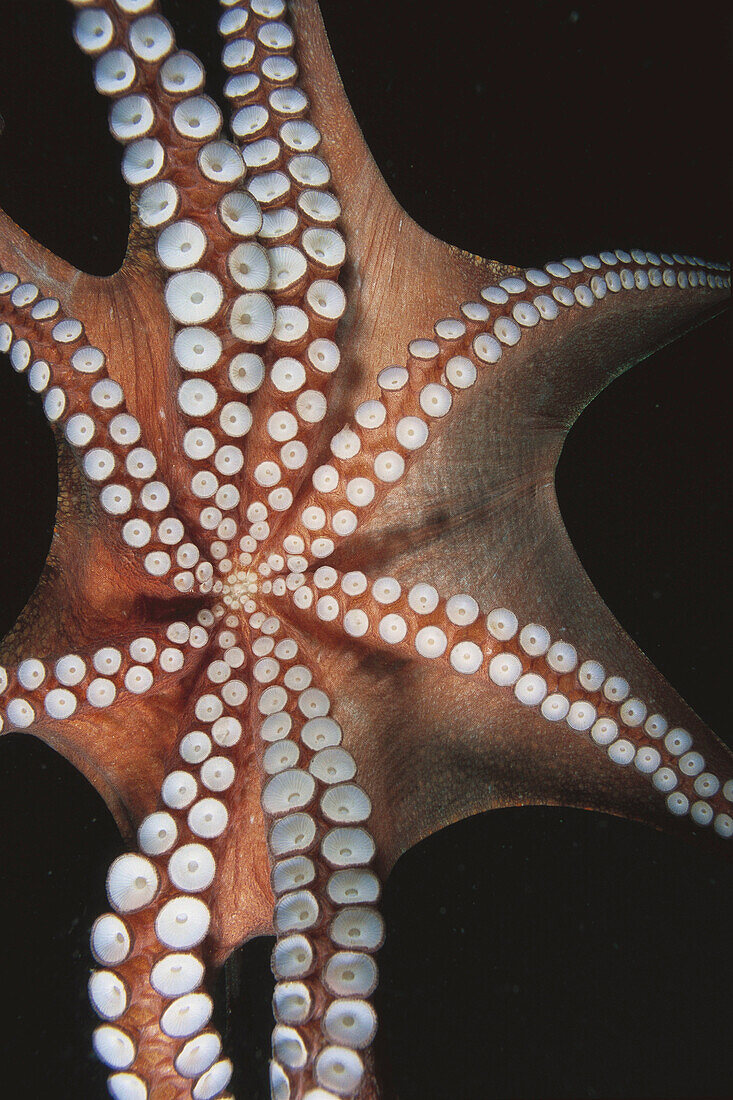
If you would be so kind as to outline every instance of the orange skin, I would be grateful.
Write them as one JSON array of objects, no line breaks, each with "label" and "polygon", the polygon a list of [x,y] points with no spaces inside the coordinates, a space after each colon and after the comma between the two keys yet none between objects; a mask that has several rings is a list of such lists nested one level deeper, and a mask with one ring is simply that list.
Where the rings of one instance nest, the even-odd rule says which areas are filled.
[{"label": "orange skin", "polygon": [[[616,372],[619,355],[638,357],[698,320],[697,305],[675,290],[660,310],[618,310],[601,302],[585,325],[556,324],[553,343],[524,337],[521,358],[486,396],[496,418],[487,435],[507,438],[507,468],[515,461],[513,439],[530,438],[521,466],[522,485],[481,518],[493,535],[482,562],[470,559],[478,532],[462,535],[448,514],[440,540],[412,546],[407,561],[399,522],[400,502],[409,502],[416,528],[430,529],[431,503],[416,496],[417,479],[393,492],[384,514],[375,513],[348,553],[348,567],[429,577],[441,591],[464,587],[488,607],[494,593],[482,579],[502,571],[501,602],[517,611],[521,622],[536,617],[556,636],[561,627],[607,667],[619,668],[638,692],[691,731],[712,767],[730,758],[622,632],[590,586],[565,536],[552,489],[552,474],[567,428],[578,411]],[[484,685],[467,699],[444,670],[420,669],[420,721],[417,729],[413,702],[388,708],[389,726],[384,723],[384,684],[394,684],[393,700],[408,699],[414,673],[407,667],[370,666],[318,639],[323,683],[353,720],[346,740],[373,801],[380,873],[385,878],[400,853],[437,828],[481,810],[534,802],[592,806],[681,832],[681,826],[649,798],[648,784],[636,775],[621,784],[598,767],[597,750],[565,735],[544,737],[538,754],[534,719]],[[355,404],[370,392],[367,377],[359,382],[361,364],[397,362],[406,344],[506,270],[457,252],[424,233],[401,211],[377,174],[338,90],[310,5],[297,4],[293,21],[304,45],[304,78],[344,210],[343,231],[351,249],[344,279],[351,311],[340,335],[343,359],[354,365],[349,401]],[[114,539],[82,505],[84,490],[71,473],[65,486],[73,505],[59,516],[50,558],[54,566],[42,578],[35,607],[42,606],[42,633],[36,627],[32,602],[2,655],[7,662],[33,650],[64,653],[135,628],[152,605],[166,598],[161,588],[119,564]],[[129,252],[120,274],[105,282],[75,274],[57,258],[44,254],[45,277],[61,286],[62,305],[70,315],[82,315],[90,338],[103,348],[124,345],[127,365],[115,366],[132,410],[153,438],[157,430],[167,479],[176,482],[174,398],[161,376],[150,375],[141,386],[139,365],[164,358],[169,325],[158,296],[161,279],[139,241]],[[104,727],[104,740],[90,744],[92,728],[81,722],[69,730],[44,729],[42,734],[97,786],[126,834],[150,810],[171,757],[188,685],[182,681],[137,710],[134,721],[123,711]],[[226,843],[222,880],[213,899],[215,922],[209,957],[218,964],[236,944],[270,929],[272,902],[254,755],[240,759],[247,794]],[[558,353],[567,372],[565,393],[556,384],[544,412],[551,430],[531,436],[536,409],[523,381],[529,369],[552,378]],[[3,264],[35,276],[33,246],[12,229],[7,233]],[[424,480],[442,457],[448,461],[467,448],[469,425],[432,447]],[[462,764],[434,767],[451,744],[458,751],[467,738],[475,755]],[[532,556],[539,541],[553,548],[539,564]],[[418,787],[414,770],[415,757],[426,759]],[[157,1007],[142,1000],[139,1012],[154,1017]],[[451,546],[451,563],[446,566],[443,542]],[[186,1095],[175,1087],[160,1100]],[[162,1058],[152,1041],[151,1064]],[[477,740],[474,731],[489,729],[492,735]],[[374,1083],[362,1095],[377,1095]],[[461,711],[460,723],[446,718]]]}]

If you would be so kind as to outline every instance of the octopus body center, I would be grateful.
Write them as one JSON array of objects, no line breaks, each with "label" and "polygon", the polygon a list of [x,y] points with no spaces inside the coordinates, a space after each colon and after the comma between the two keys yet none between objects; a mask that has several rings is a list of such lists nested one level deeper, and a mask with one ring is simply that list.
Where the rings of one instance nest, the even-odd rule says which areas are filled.
[{"label": "octopus body center", "polygon": [[231,570],[224,581],[221,594],[223,603],[234,610],[242,608],[247,609],[245,605],[256,597],[261,579],[259,575],[250,567],[242,567]]}]

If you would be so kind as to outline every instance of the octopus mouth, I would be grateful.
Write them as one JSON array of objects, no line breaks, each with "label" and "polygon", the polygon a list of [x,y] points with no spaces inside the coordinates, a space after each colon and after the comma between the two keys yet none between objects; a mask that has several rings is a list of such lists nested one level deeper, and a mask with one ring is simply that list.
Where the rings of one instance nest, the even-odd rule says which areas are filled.
[{"label": "octopus mouth", "polygon": [[234,611],[244,608],[247,611],[247,605],[254,602],[253,597],[258,593],[260,577],[257,572],[247,566],[240,568],[233,568],[231,573],[225,579],[221,594],[222,602]]}]

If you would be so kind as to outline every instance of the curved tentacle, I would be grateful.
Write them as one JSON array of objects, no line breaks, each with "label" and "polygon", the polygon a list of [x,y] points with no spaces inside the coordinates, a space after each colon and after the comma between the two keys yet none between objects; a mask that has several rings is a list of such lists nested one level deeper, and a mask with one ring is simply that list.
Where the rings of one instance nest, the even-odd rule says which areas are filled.
[{"label": "curved tentacle", "polygon": [[[522,456],[527,476],[556,461],[564,433],[589,399],[622,370],[720,306],[729,290],[730,276],[724,264],[706,265],[695,258],[619,250],[526,271],[482,289],[479,301],[463,303],[459,316],[439,320],[430,336],[410,341],[406,365],[386,366],[360,390],[366,398],[330,442],[331,456],[312,475],[313,487],[298,501],[299,517],[285,538],[299,543],[306,561],[325,557],[375,514],[415,457],[465,407],[474,386],[490,388],[495,404],[487,431],[508,419],[532,424],[537,445]],[[499,439],[494,458],[500,474],[504,463],[517,478],[515,452],[501,452]],[[619,361],[617,343],[622,331],[628,359]],[[554,349],[562,339],[566,355],[559,364]],[[638,291],[652,291],[642,302]]]},{"label": "curved tentacle", "polygon": [[[104,797],[121,828],[126,834],[155,789],[172,738],[171,717],[189,691],[206,656],[199,651],[209,642],[209,631],[199,624],[179,620],[164,626],[147,623],[143,634],[128,630],[112,638],[99,639],[93,647],[79,647],[75,652],[27,652],[17,664],[0,667],[0,703],[2,732],[23,731],[45,741],[79,768]],[[146,779],[139,774],[137,763],[153,735],[158,745],[150,775]]]},{"label": "curved tentacle", "polygon": [[[554,637],[542,623],[527,620],[520,626],[515,612],[505,607],[484,608],[466,591],[445,598],[427,581],[401,585],[394,576],[370,579],[358,570],[343,574],[326,565],[314,572],[311,585],[301,582],[287,594],[313,632],[327,630],[333,647],[349,643],[360,666],[402,664],[396,678],[409,682],[425,679],[425,720],[412,704],[404,717],[396,707],[390,723],[411,723],[416,733],[405,738],[413,748],[416,736],[429,764],[424,775],[409,749],[393,759],[394,772],[389,781],[405,789],[414,781],[425,800],[417,827],[424,835],[461,816],[497,806],[538,802],[591,806],[678,831],[679,818],[688,818],[700,840],[708,827],[724,841],[733,836],[733,755],[692,715],[694,735],[677,723],[689,721],[689,708],[658,712],[662,698],[668,706],[675,695],[617,626],[599,653],[563,625]],[[467,785],[466,801],[454,798],[448,811],[445,792],[455,786],[454,768],[436,767],[429,745],[433,738],[445,740],[485,779],[483,794],[476,780]],[[447,698],[455,712],[448,734],[435,720],[443,708],[427,701]],[[391,850],[398,851],[416,838],[402,835],[397,824]],[[645,698],[639,698],[640,688],[628,668],[642,672]],[[572,754],[573,768],[558,764]]]},{"label": "curved tentacle", "polygon": [[[104,0],[92,7],[78,0],[69,1],[80,10],[74,22],[74,37],[78,47],[93,60],[95,89],[110,100],[109,126],[113,137],[123,146],[122,175],[130,191],[133,214],[129,248],[124,267],[153,261],[156,253],[153,230],[171,220],[188,202],[187,196],[195,192],[201,212],[214,207],[229,183],[236,182],[244,171],[235,151],[220,139],[222,120],[219,108],[211,98],[202,94],[205,76],[203,65],[193,54],[177,49],[173,27],[159,12],[158,2],[121,4]],[[158,256],[167,254],[164,245],[157,247]],[[188,247],[198,247],[198,242],[191,239]]]},{"label": "curved tentacle", "polygon": [[[91,484],[103,514],[122,524],[120,534],[131,559],[141,560],[154,594],[162,594],[171,582],[176,590],[185,592],[195,588],[193,565],[204,591],[210,590],[212,567],[201,558],[180,520],[169,511],[170,488],[158,478],[158,460],[149,448],[141,445],[141,427],[137,419],[128,412],[122,387],[107,374],[105,353],[88,342],[82,321],[62,314],[58,298],[42,298],[35,283],[22,283],[13,271],[0,275],[0,294],[4,298],[2,315],[6,318],[0,329],[0,349],[9,353],[14,370],[26,373],[31,390],[43,395],[43,409],[50,423],[63,428],[65,440],[74,453],[87,481]],[[172,547],[176,547],[175,564],[184,568],[168,580],[173,566]],[[45,359],[36,354],[37,349],[47,354]],[[93,416],[84,410],[92,406]]]},{"label": "curved tentacle", "polygon": [[[121,170],[132,190],[135,216],[128,255],[121,275],[143,264],[150,269],[164,304],[165,334],[155,347],[166,376],[178,377],[176,402],[169,415],[175,426],[178,471],[188,470],[188,481],[177,504],[213,555],[221,560],[238,530],[236,511],[242,494],[232,481],[243,465],[241,442],[251,423],[251,415],[242,397],[236,361],[243,337],[246,349],[270,337],[272,326],[256,332],[241,320],[247,310],[227,257],[259,228],[261,218],[258,203],[237,188],[246,170],[237,148],[221,139],[221,115],[215,103],[201,93],[205,69],[194,55],[176,50],[170,25],[147,5],[144,14],[109,3],[104,8],[79,12],[76,37],[83,50],[95,56],[95,80],[98,90],[114,99],[109,121],[113,135],[126,147]],[[266,314],[273,313],[268,298],[259,295]]]}]

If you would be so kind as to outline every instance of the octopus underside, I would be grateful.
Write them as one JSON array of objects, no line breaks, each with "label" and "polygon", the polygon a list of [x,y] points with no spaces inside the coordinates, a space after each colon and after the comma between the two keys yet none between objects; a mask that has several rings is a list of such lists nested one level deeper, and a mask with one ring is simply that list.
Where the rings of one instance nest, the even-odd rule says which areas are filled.
[{"label": "octopus underside", "polygon": [[[719,860],[629,822],[574,810],[523,807],[466,820],[424,841],[402,857],[386,885],[383,910],[390,934],[380,954],[380,1044],[398,1096],[716,1096],[729,1095],[731,1079],[726,1036],[731,971],[728,938],[733,885]],[[700,26],[664,24],[662,42],[637,24],[642,41],[631,44],[622,18],[614,27],[585,10],[498,12],[482,36],[452,34],[442,18],[406,5],[397,18],[389,4],[321,4],[342,78],[376,159],[404,207],[437,236],[482,255],[510,256],[527,263],[631,238],[720,257],[730,251],[724,238],[725,174],[713,165],[725,88],[726,48],[711,11]],[[730,469],[722,388],[729,320],[720,317],[620,379],[588,408],[571,432],[558,469],[558,492],[564,518],[582,561],[615,615],[704,719],[724,734],[728,707],[720,676],[727,635],[727,562],[721,531]],[[99,797],[73,769],[39,742],[12,737],[3,746],[0,804],[8,854],[3,891],[17,900],[4,918],[4,940],[16,972],[4,1047],[17,1068],[17,1097],[101,1096],[106,1072],[89,1053],[88,928],[105,904],[104,870],[120,848],[118,831]],[[17,222],[58,253],[87,269],[107,274],[119,265],[127,228],[127,195],[118,181],[118,149],[107,137],[103,113],[69,37],[65,5],[44,0],[33,34],[14,16],[2,52],[0,109],[10,117],[9,89],[17,79],[29,90],[12,99],[13,128],[2,136],[2,202]],[[2,401],[5,514],[23,516],[2,533],[3,634],[33,589],[50,540],[55,509],[55,451],[47,425],[21,380],[5,371]],[[228,962],[217,987],[218,1024],[239,1065],[236,1096],[265,1097],[270,1025],[269,940],[249,943]],[[26,150],[11,145],[34,84],[49,69],[80,72],[43,124],[31,115]],[[178,2],[165,7],[182,43],[207,58],[216,54],[208,5]],[[388,42],[369,51],[367,77],[348,58],[364,56],[364,32],[389,24]],[[97,109],[83,145],[70,157],[65,126]],[[428,74],[439,65],[452,77],[422,110]],[[557,88],[528,48],[559,55]],[[468,1],[464,20],[483,20],[483,4]],[[544,121],[536,122],[537,84],[546,90]],[[603,52],[600,74],[587,60]],[[407,31],[422,36],[406,50]],[[591,105],[573,93],[577,81]]]}]

